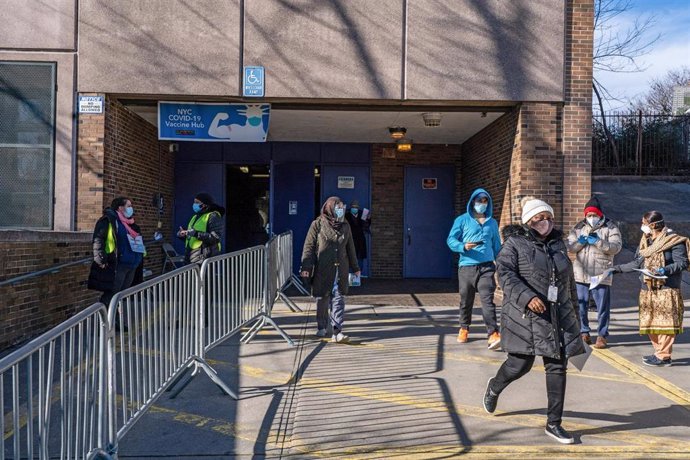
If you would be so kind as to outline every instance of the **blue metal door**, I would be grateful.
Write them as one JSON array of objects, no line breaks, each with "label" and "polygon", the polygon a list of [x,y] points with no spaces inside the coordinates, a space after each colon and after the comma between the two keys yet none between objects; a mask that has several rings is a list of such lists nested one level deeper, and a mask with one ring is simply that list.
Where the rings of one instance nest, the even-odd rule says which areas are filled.
[{"label": "blue metal door", "polygon": [[303,246],[309,227],[315,216],[314,198],[315,190],[314,163],[272,163],[271,172],[271,229],[274,234],[279,234],[288,230],[293,230],[293,270],[296,274],[299,270]]},{"label": "blue metal door", "polygon": [[452,225],[454,217],[453,199],[454,195],[454,166],[446,166],[428,167],[408,166],[405,169],[404,217],[404,257],[403,276],[407,278],[450,278],[453,274],[452,255],[446,244],[447,235]]},{"label": "blue metal door", "polygon": [[[360,207],[370,209],[370,170],[369,166],[361,165],[323,165],[321,173],[321,204],[330,196],[339,196],[348,207],[353,200],[358,200]],[[365,235],[368,255],[364,262],[364,267],[360,267],[364,276],[369,276],[369,262],[371,251],[371,243],[369,235]],[[351,186],[354,188],[339,188],[339,186]]]},{"label": "blue metal door", "polygon": [[[173,243],[178,253],[184,253],[184,242],[175,236],[180,226],[186,228],[193,214],[192,206],[195,196],[201,192],[209,193],[219,205],[225,207],[225,165],[221,163],[209,163],[197,162],[193,163],[179,162],[175,168],[175,181],[174,214],[172,234]],[[222,246],[224,253],[226,246],[224,240]]]}]

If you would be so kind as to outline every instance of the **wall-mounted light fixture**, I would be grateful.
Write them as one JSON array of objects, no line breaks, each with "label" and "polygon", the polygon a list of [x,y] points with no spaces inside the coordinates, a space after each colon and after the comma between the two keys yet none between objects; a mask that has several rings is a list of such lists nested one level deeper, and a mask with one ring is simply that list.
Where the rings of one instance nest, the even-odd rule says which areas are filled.
[{"label": "wall-mounted light fixture", "polygon": [[406,133],[406,128],[402,127],[389,127],[388,129],[391,137],[392,139],[397,140],[404,138],[404,137]]},{"label": "wall-mounted light fixture", "polygon": [[396,148],[397,152],[405,153],[413,151],[412,150],[412,140],[410,139],[406,139],[402,138],[404,139],[399,139],[396,144]]}]

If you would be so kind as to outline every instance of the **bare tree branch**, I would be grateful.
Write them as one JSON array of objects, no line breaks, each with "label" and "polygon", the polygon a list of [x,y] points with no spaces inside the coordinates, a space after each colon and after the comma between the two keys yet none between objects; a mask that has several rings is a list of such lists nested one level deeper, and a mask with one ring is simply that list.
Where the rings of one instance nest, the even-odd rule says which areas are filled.
[{"label": "bare tree branch", "polygon": [[[633,0],[595,0],[595,14],[594,21],[595,39],[593,59],[593,67],[595,71],[619,73],[632,73],[644,71],[647,67],[642,65],[638,62],[639,58],[649,53],[654,45],[660,38],[661,34],[649,36],[649,32],[656,22],[653,15],[643,18],[638,17],[627,29],[622,30],[618,27],[621,17],[633,8]],[[602,86],[598,80],[594,79],[594,93],[600,103],[601,110],[603,110],[603,100],[619,100],[611,95],[610,91]]]}]

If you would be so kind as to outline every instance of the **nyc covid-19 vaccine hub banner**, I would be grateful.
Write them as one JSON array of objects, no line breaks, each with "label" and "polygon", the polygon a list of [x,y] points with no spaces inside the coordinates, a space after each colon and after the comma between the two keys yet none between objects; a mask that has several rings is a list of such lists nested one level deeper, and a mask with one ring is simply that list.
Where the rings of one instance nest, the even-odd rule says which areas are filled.
[{"label": "nyc covid-19 vaccine hub banner", "polygon": [[229,142],[266,142],[270,115],[270,104],[233,104],[211,103],[158,102],[158,140],[184,141]]}]

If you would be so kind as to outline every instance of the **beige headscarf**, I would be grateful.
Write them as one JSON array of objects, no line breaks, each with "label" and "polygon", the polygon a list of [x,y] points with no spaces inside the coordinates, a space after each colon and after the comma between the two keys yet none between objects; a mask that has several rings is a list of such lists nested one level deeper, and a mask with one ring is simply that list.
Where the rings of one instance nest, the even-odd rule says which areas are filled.
[{"label": "beige headscarf", "polygon": [[[657,269],[666,265],[664,255],[664,251],[668,250],[674,246],[681,244],[685,244],[689,255],[690,253],[690,239],[679,235],[668,230],[666,230],[649,244],[648,238],[644,235],[641,239],[639,247],[639,253],[644,259],[644,268],[653,272]],[[662,280],[645,277],[645,283],[654,288],[660,287],[664,284],[664,280]]]}]

